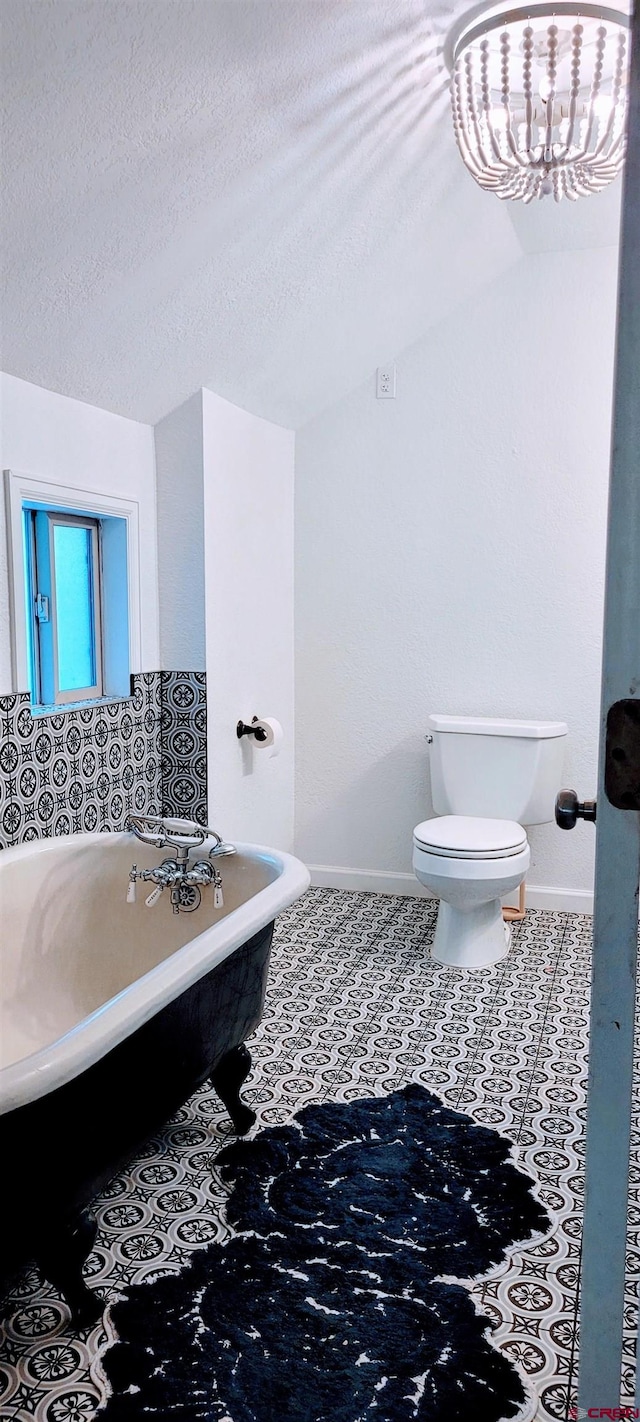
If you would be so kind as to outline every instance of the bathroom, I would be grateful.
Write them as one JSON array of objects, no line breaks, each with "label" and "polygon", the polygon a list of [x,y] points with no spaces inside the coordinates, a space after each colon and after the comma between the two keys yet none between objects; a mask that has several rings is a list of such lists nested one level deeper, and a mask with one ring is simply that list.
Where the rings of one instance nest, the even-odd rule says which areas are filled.
[{"label": "bathroom", "polygon": [[[561,786],[596,796],[607,511],[622,180],[576,202],[502,203],[471,180],[456,148],[440,51],[449,20],[421,1],[322,3],[37,3],[9,0],[3,47],[8,117],[1,466],[14,476],[0,518],[0,817],[3,851],[73,834],[122,831],[129,813],[184,817],[215,828],[225,840],[294,855],[308,867],[312,886],[278,917],[263,1020],[248,1044],[254,1065],[242,1091],[266,1133],[310,1105],[381,1099],[414,1083],[515,1145],[559,1225],[552,1248],[521,1245],[475,1293],[497,1351],[524,1382],[523,1418],[567,1418],[576,1402],[579,1235],[595,835],[587,823],[564,835],[552,821],[528,827],[527,917],[512,921],[509,955],[477,971],[440,965],[430,956],[437,907],[413,874],[412,829],[432,816],[428,717],[433,713],[567,723]],[[18,506],[42,502],[127,520],[131,693],[116,668],[117,711],[73,708],[35,717],[16,643],[16,607],[23,590]],[[225,1107],[204,1085],[105,1187],[96,1206],[98,1234],[84,1277],[106,1302],[144,1279],[179,1277],[191,1255],[227,1240],[226,1188],[211,1164],[233,1137]],[[74,1330],[59,1290],[33,1268],[17,1280],[0,1355],[1,1416],[56,1421],[96,1416],[106,1397],[104,1361],[118,1331],[109,1311],[91,1330]],[[628,1280],[621,1395],[611,1406],[634,1399],[634,1277]],[[236,729],[258,715],[283,727],[278,755]],[[557,1169],[532,1160],[559,1125]],[[377,371],[389,371],[393,398],[378,398]],[[118,752],[101,762],[101,720]],[[628,1245],[631,1277],[639,1259],[637,1240]]]}]

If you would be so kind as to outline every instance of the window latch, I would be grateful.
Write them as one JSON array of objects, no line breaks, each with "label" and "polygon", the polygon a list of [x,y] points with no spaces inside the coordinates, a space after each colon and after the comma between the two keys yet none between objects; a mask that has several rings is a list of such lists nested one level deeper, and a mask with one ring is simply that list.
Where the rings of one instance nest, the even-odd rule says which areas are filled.
[{"label": "window latch", "polygon": [[49,623],[49,596],[37,592],[35,600],[35,614],[38,621],[42,623]]}]

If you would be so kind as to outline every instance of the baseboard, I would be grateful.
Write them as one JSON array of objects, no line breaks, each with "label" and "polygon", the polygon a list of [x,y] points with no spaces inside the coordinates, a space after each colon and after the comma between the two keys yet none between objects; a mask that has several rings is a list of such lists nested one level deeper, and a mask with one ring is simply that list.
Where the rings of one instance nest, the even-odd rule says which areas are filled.
[{"label": "baseboard", "polygon": [[[309,865],[312,886],[366,892],[370,892],[426,898],[432,897],[411,873],[390,871],[353,869],[327,865]],[[527,884],[526,903],[531,908],[592,914],[593,910],[593,895],[591,891]],[[517,902],[517,895],[508,897],[505,902]]]},{"label": "baseboard", "polygon": [[428,898],[433,897],[417,880],[412,873],[372,870],[368,871],[325,865],[308,865],[312,886],[321,887]]},{"label": "baseboard", "polygon": [[526,903],[530,908],[564,911],[593,915],[593,905],[594,899],[593,892],[588,890],[575,890],[559,887],[541,886],[526,884]]}]

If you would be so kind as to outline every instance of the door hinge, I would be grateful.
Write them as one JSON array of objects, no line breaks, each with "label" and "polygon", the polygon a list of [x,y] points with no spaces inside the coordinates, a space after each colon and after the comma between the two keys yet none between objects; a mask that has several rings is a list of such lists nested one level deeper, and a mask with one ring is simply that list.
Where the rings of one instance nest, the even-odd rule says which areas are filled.
[{"label": "door hinge", "polygon": [[605,753],[605,792],[610,803],[618,809],[640,811],[640,699],[629,698],[618,701],[611,706],[607,715]]}]

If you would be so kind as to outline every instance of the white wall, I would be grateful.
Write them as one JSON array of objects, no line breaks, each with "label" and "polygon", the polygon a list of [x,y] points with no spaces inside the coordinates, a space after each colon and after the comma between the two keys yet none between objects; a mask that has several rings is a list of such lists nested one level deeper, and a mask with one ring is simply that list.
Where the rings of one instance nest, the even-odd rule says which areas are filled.
[{"label": "white wall", "polygon": [[[42,479],[138,501],[141,586],[141,666],[133,670],[153,670],[159,667],[157,570],[156,553],[155,469],[152,427],[122,417],[44,389],[9,375],[0,375],[1,416],[0,466]],[[0,499],[0,694],[12,689],[6,535],[4,502]]]},{"label": "white wall", "polygon": [[[293,507],[294,433],[241,410],[208,390],[203,390],[204,500],[209,819],[226,838],[252,840],[286,850],[292,848],[294,749],[293,639]],[[238,719],[250,721],[253,715],[276,717],[283,725],[286,739],[281,754],[275,759],[235,736]]]},{"label": "white wall", "polygon": [[204,564],[202,391],[198,391],[194,396],[164,418],[154,429],[156,461],[160,646],[160,664],[163,668],[200,671],[205,669],[205,593]]},{"label": "white wall", "polygon": [[[600,647],[615,313],[616,253],[614,249],[530,255],[408,351],[397,362],[397,400],[376,402],[372,380],[299,431],[296,442],[296,848],[310,864],[410,874],[412,827],[431,813],[425,731],[428,711],[566,719],[571,731],[564,781],[587,797],[595,792],[599,701]],[[586,825],[565,836],[552,825],[532,829],[530,884],[588,891],[592,886],[593,836]]]}]

